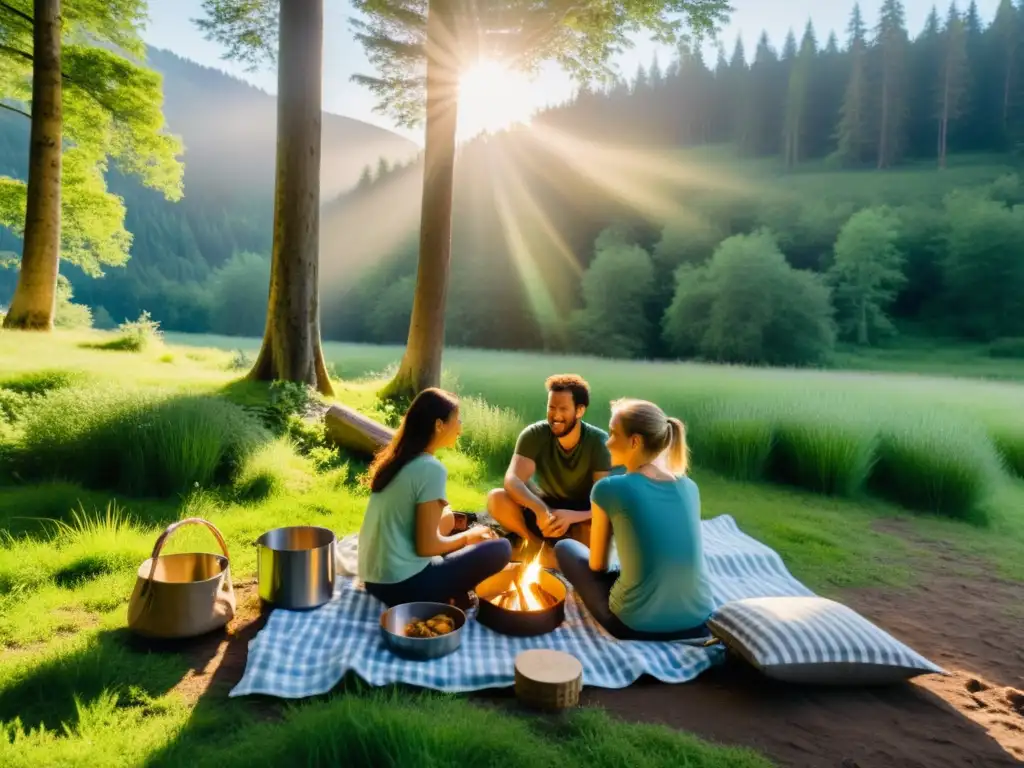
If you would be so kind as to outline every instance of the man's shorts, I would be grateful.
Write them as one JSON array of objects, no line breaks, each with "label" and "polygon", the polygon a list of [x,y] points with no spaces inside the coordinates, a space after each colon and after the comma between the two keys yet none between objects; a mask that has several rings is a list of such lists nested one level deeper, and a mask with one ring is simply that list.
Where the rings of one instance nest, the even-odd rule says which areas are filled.
[{"label": "man's shorts", "polygon": [[[589,532],[590,524],[589,520],[582,523],[574,523],[563,536],[555,538],[545,536],[538,525],[536,514],[529,508],[521,507],[525,526],[534,536],[552,544],[563,539],[574,539],[589,544]],[[562,509],[577,511],[590,510],[589,499],[585,502],[552,499],[547,497],[541,497],[551,510]]]}]

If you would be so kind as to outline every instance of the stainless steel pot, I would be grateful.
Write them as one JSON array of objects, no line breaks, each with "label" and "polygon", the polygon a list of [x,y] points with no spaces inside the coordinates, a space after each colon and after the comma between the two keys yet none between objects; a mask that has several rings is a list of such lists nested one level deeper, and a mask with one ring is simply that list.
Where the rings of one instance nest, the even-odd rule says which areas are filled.
[{"label": "stainless steel pot", "polygon": [[258,590],[260,598],[275,607],[297,610],[316,608],[331,600],[335,578],[335,552],[336,538],[333,532],[325,528],[309,526],[295,526],[275,529],[265,533],[257,540]]},{"label": "stainless steel pot", "polygon": [[[447,604],[428,602],[415,602],[396,605],[390,608],[381,615],[380,624],[383,637],[391,651],[402,657],[419,660],[428,660],[443,657],[457,650],[461,643],[461,632],[466,622],[466,614],[458,608]],[[454,625],[453,631],[447,634],[430,638],[407,637],[404,633],[405,628],[410,621],[430,619],[438,614],[443,614],[452,618]]]}]

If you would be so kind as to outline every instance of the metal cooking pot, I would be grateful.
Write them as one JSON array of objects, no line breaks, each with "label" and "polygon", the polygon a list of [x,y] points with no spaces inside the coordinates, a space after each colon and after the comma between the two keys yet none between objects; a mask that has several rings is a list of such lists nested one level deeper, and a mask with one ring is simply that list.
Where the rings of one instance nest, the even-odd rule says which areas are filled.
[{"label": "metal cooking pot", "polygon": [[500,572],[479,583],[474,590],[479,598],[476,620],[482,625],[500,634],[523,637],[542,635],[554,631],[564,622],[567,587],[558,577],[545,570],[541,570],[539,576],[540,586],[557,600],[556,604],[547,608],[532,611],[504,609],[490,602],[490,598],[500,594],[511,587],[523,567],[521,563],[513,563]]},{"label": "metal cooking pot", "polygon": [[258,593],[262,600],[276,607],[297,610],[316,608],[328,602],[332,597],[335,578],[335,555],[336,536],[329,529],[311,526],[295,526],[275,529],[264,533],[257,541]]},{"label": "metal cooking pot", "polygon": [[[465,613],[458,608],[447,604],[428,602],[415,602],[395,605],[383,613],[380,620],[381,631],[386,644],[393,653],[406,658],[420,660],[436,659],[447,655],[458,649],[461,643],[461,632],[467,620]],[[454,630],[447,634],[429,638],[408,637],[404,633],[406,625],[411,621],[429,619],[438,614],[443,614],[451,617],[454,623]]]}]

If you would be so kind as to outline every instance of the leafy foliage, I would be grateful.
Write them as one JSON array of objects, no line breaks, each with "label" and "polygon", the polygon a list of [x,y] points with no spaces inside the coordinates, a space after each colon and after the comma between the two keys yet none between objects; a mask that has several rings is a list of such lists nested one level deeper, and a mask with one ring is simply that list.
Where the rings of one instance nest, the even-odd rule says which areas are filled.
[{"label": "leafy foliage", "polygon": [[[701,35],[725,20],[729,8],[725,0],[670,0],[666,2],[637,2],[633,0],[611,4],[592,2],[570,4],[555,0],[538,3],[502,0],[457,8],[452,16],[454,28],[446,30],[444,41],[438,41],[455,60],[447,63],[457,73],[481,58],[510,62],[527,71],[535,71],[544,61],[554,62],[583,84],[610,77],[609,60],[616,51],[631,46],[630,35],[645,31],[661,43],[674,43],[689,29]],[[360,16],[351,20],[355,37],[362,45],[378,76],[356,75],[351,79],[368,87],[378,99],[377,108],[405,126],[419,125],[425,117],[425,92],[428,0],[354,0],[353,7]]]},{"label": "leafy foliage", "polygon": [[654,272],[649,254],[641,247],[617,239],[610,242],[600,243],[593,261],[582,279],[583,308],[575,312],[571,320],[573,337],[578,348],[583,352],[608,357],[638,357],[644,352],[650,332],[649,323],[642,310],[649,300],[654,287]]},{"label": "leafy foliage", "polygon": [[793,269],[786,262],[772,234],[763,230],[751,235],[734,236],[722,242],[708,265],[696,268],[685,266],[678,271],[676,294],[664,317],[664,336],[675,352],[682,356],[698,355],[706,359],[724,362],[794,365],[823,362],[834,345],[834,332],[829,290],[819,276]]},{"label": "leafy foliage", "polygon": [[906,281],[902,269],[902,257],[896,247],[898,236],[898,219],[886,208],[862,210],[850,218],[840,231],[835,247],[835,258],[829,274],[835,289],[835,298],[842,332],[862,345],[870,343],[871,336],[893,332],[893,327],[886,314],[886,310],[896,297],[898,289]]},{"label": "leafy foliage", "polygon": [[[62,52],[63,92],[63,133],[67,143],[63,160],[61,257],[92,276],[102,275],[102,265],[121,266],[128,260],[132,239],[124,227],[125,209],[123,200],[107,191],[105,177],[110,159],[123,171],[137,177],[145,186],[159,191],[171,202],[182,197],[181,141],[164,131],[162,77],[136,61],[146,53],[139,34],[146,19],[146,3],[142,0],[117,0],[107,3],[90,0],[67,0],[62,4],[64,43]],[[2,13],[17,21],[0,26],[0,48],[6,58],[0,98],[23,104],[31,99],[32,25],[22,17],[31,18],[32,3],[27,0],[13,0]],[[0,223],[19,236],[23,231],[25,211],[25,181],[0,176]]]}]

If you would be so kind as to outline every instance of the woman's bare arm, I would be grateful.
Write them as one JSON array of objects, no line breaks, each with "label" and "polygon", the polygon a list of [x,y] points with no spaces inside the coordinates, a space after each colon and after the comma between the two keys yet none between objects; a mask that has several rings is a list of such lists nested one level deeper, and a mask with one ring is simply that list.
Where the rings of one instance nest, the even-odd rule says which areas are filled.
[{"label": "woman's bare arm", "polygon": [[610,555],[611,533],[611,524],[606,512],[595,503],[591,504],[590,563],[591,571],[602,572],[607,571]]},{"label": "woman's bare arm", "polygon": [[415,547],[418,555],[422,557],[429,557],[446,554],[463,548],[468,542],[467,531],[451,536],[442,535],[439,529],[447,503],[441,499],[416,505]]}]

